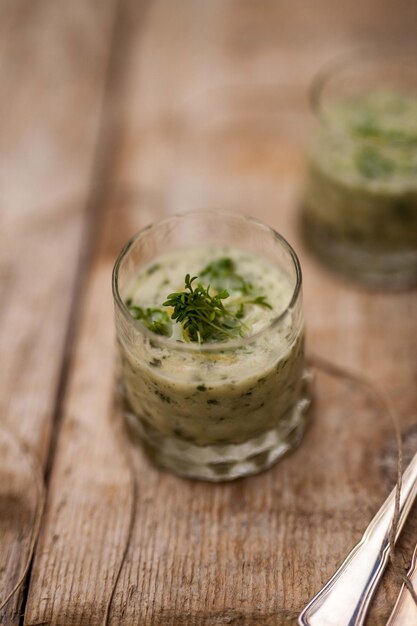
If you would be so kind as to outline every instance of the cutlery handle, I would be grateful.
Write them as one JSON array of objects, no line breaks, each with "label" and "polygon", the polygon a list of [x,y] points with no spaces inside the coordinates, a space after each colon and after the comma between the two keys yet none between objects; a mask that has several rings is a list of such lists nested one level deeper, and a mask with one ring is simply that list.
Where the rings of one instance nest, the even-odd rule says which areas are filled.
[{"label": "cutlery handle", "polygon": [[[394,489],[369,525],[360,541],[352,550],[338,570],[323,588],[313,599],[300,614],[299,621],[299,626],[359,626],[363,625],[368,607],[380,577],[386,565],[389,554],[389,532],[395,507],[395,489]],[[397,539],[411,507],[417,492],[417,452],[403,475],[400,503],[400,515],[396,537]]]},{"label": "cutlery handle", "polygon": [[[399,594],[395,605],[386,626],[414,626],[417,622],[417,607],[405,585],[403,585]],[[416,592],[417,592],[417,547],[416,545],[410,570],[408,573],[410,580]]]}]

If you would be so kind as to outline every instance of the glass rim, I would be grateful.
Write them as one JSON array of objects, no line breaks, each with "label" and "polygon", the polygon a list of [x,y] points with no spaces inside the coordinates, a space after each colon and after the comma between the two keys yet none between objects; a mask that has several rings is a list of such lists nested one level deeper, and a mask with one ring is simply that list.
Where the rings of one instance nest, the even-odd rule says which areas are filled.
[{"label": "glass rim", "polygon": [[[299,297],[302,285],[302,273],[300,263],[296,252],[284,237],[274,229],[256,218],[241,214],[212,209],[207,209],[174,214],[150,224],[139,231],[125,244],[118,256],[113,267],[112,276],[112,289],[114,302],[126,321],[133,326],[145,337],[160,347],[187,352],[206,353],[233,350],[244,347],[255,341],[275,328],[292,312]],[[276,243],[282,246],[289,255],[295,270],[296,279],[290,300],[283,311],[277,315],[262,329],[251,335],[229,341],[208,343],[184,342],[174,342],[169,338],[155,333],[147,328],[131,315],[119,292],[119,271],[123,261],[132,247],[139,241],[162,225],[190,216],[216,216],[238,219],[260,228],[273,237]]]},{"label": "glass rim", "polygon": [[359,65],[364,64],[369,61],[380,61],[381,63],[388,58],[398,63],[408,60],[410,68],[413,69],[416,77],[416,88],[417,86],[417,44],[392,44],[367,44],[355,47],[349,50],[339,54],[326,61],[316,72],[311,81],[308,92],[308,98],[309,106],[315,117],[324,127],[329,127],[330,123],[324,112],[322,102],[324,89],[330,80],[341,71],[354,64]]}]

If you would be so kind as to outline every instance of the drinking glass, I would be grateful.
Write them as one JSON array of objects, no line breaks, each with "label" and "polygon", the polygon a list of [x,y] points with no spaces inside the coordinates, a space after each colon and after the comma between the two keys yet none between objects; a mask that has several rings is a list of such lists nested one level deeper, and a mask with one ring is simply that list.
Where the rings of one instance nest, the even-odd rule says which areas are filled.
[{"label": "drinking glass", "polygon": [[308,156],[308,171],[302,220],[305,239],[317,256],[330,268],[366,285],[381,288],[401,288],[417,285],[417,51],[371,47],[347,55],[323,68],[314,81],[311,90],[311,105],[316,125]]},{"label": "drinking glass", "polygon": [[[304,356],[304,328],[302,304],[302,278],[300,264],[294,251],[283,237],[267,226],[251,218],[215,211],[200,211],[170,217],[146,228],[127,243],[115,263],[113,275],[116,332],[121,364],[121,379],[125,408],[125,418],[132,437],[141,444],[148,457],[157,465],[180,475],[215,481],[232,479],[264,470],[298,444],[304,431],[309,398]],[[131,316],[125,302],[130,284],[141,268],[155,262],[168,252],[188,249],[194,247],[220,246],[238,248],[262,257],[282,271],[291,284],[291,295],[284,310],[280,311],[266,327],[251,336],[215,343],[179,342],[152,332]]]}]

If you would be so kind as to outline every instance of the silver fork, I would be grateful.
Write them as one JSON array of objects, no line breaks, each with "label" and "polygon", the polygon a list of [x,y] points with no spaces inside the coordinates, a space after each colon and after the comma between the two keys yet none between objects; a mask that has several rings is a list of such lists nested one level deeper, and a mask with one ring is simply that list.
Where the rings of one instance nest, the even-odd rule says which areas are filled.
[{"label": "silver fork", "polygon": [[[389,532],[393,515],[395,502],[395,488],[373,519],[359,542],[350,553],[340,567],[329,581],[309,603],[301,613],[298,622],[300,626],[359,626],[363,625],[370,602],[375,591],[379,580],[386,566],[389,555]],[[417,452],[403,475],[400,503],[400,516],[395,539],[397,539],[403,526],[417,493]]]},{"label": "silver fork", "polygon": [[[417,623],[417,607],[406,586],[403,585],[399,594],[395,605],[386,626],[415,626]],[[417,544],[413,556],[411,567],[408,573],[408,577],[417,593]]]}]

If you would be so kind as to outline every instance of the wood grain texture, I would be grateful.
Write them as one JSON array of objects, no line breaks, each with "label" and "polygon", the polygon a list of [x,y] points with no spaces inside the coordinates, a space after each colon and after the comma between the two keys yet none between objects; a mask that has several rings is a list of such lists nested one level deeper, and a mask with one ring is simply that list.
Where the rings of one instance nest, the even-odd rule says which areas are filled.
[{"label": "wood grain texture", "polygon": [[[2,3],[0,22],[1,49],[0,66],[0,115],[2,122],[0,134],[0,315],[2,331],[0,335],[0,604],[14,586],[26,563],[36,504],[33,477],[12,433],[18,436],[42,464],[46,462],[56,408],[76,276],[82,246],[86,193],[90,181],[92,160],[98,128],[104,73],[108,51],[107,42],[112,15],[110,2],[103,6],[100,17],[82,2],[65,3],[31,2]],[[22,595],[17,593],[0,614],[0,624],[18,624]]]},{"label": "wood grain texture", "polygon": [[[130,2],[121,2],[123,36],[110,88],[109,123],[114,123],[112,148],[101,174],[119,184],[117,189],[97,197],[93,249],[85,280],[85,294],[76,335],[61,426],[51,476],[45,521],[32,572],[25,623],[70,626],[102,624],[127,536],[131,507],[131,476],[113,428],[119,417],[114,402],[115,363],[110,276],[112,264],[124,241],[142,226],[166,213],[211,206],[247,212],[268,222],[286,236],[300,254],[303,269],[309,349],[374,379],[390,396],[401,417],[408,454],[416,447],[417,371],[416,294],[368,294],[343,283],[323,270],[304,250],[297,232],[297,210],[301,195],[303,152],[309,129],[306,92],[311,76],[322,62],[350,46],[374,39],[413,40],[417,23],[416,3],[367,0],[357,5],[319,0],[311,10],[302,2],[231,0],[157,0],[136,10]],[[317,373],[312,424],[300,448],[264,475],[218,486],[182,480],[151,468],[138,451],[132,449],[137,487],[134,533],[111,607],[110,624],[219,624],[276,625],[294,623],[300,609],[327,579],[360,536],[395,481],[395,446],[392,425],[355,386]],[[368,624],[378,626],[386,622],[399,586],[388,571],[372,609]],[[417,537],[415,513],[404,533],[401,544],[408,554]]]}]

